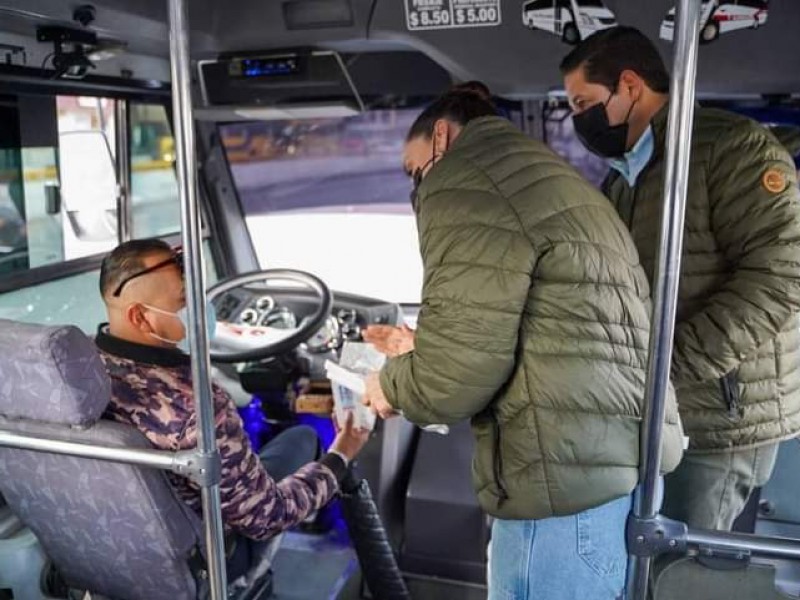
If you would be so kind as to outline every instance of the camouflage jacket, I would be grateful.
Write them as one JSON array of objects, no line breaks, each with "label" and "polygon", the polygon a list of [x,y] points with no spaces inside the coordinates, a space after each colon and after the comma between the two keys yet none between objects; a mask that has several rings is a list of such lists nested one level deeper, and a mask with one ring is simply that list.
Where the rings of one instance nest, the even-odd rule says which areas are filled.
[{"label": "camouflage jacket", "polygon": [[[266,539],[301,522],[332,499],[339,489],[338,481],[344,474],[344,463],[338,456],[327,454],[318,462],[309,463],[295,473],[278,482],[272,479],[251,447],[241,420],[229,395],[218,384],[212,383],[216,420],[217,443],[221,453],[222,468],[220,485],[223,521],[228,529],[257,540]],[[112,337],[102,325],[95,341],[112,383],[112,398],[104,417],[134,426],[157,448],[167,450],[192,449],[196,447],[198,427],[192,389],[190,361],[188,355],[178,350],[149,347]],[[185,478],[170,473],[170,480],[181,498],[196,511],[200,513],[200,491],[198,486]]]}]

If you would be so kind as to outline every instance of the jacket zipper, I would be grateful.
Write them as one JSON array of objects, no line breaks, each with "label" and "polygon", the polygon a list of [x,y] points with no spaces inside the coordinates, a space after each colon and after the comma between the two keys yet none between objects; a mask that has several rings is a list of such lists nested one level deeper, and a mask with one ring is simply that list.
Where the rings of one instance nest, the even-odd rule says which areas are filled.
[{"label": "jacket zipper", "polygon": [[720,382],[723,398],[726,404],[728,411],[728,416],[734,420],[740,420],[742,416],[740,412],[740,396],[738,382],[738,374],[736,369],[721,377]]},{"label": "jacket zipper", "polygon": [[495,486],[497,487],[499,495],[497,506],[501,508],[505,501],[509,499],[509,495],[502,474],[503,468],[503,464],[501,448],[501,444],[500,425],[494,410],[490,411],[493,429],[493,475]]},{"label": "jacket zipper", "polygon": [[634,219],[638,198],[637,187],[630,187],[625,181],[624,183],[628,188],[630,192],[630,202],[627,213],[627,223],[626,223],[628,231],[633,232]]}]

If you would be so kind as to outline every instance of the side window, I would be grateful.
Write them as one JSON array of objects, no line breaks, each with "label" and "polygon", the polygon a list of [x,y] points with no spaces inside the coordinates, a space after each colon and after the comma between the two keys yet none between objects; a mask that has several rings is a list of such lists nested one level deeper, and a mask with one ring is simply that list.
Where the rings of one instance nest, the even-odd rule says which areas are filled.
[{"label": "side window", "polygon": [[207,288],[216,284],[219,280],[219,274],[215,263],[210,240],[205,238],[202,248],[204,257],[205,273],[205,280]]},{"label": "side window", "polygon": [[767,2],[763,0],[737,0],[736,4],[743,7],[750,8],[757,10],[767,10],[768,8]]},{"label": "side window", "polygon": [[109,98],[57,95],[14,94],[0,97],[0,279],[10,291],[0,294],[0,318],[46,323],[74,323],[90,334],[105,313],[97,290],[98,271],[91,263],[75,270],[78,274],[24,287],[34,273],[47,272],[47,277],[56,277],[77,264],[76,260],[99,255],[117,244],[117,211],[118,191],[114,150],[116,134],[115,101]]},{"label": "side window", "polygon": [[14,96],[0,96],[0,275],[15,273],[64,260],[63,233],[58,190],[57,157],[58,134],[54,99],[34,96]]},{"label": "side window", "polygon": [[0,294],[0,318],[25,322],[49,324],[69,324],[76,325],[89,335],[94,335],[98,324],[106,320],[106,311],[99,292],[99,268],[80,274]]},{"label": "side window", "polygon": [[62,96],[12,95],[0,99],[0,236],[0,273],[15,273],[102,253],[115,245],[117,238],[117,206],[118,190],[113,152],[115,135],[114,101],[106,98]]},{"label": "side window", "polygon": [[553,8],[554,0],[536,0],[525,5],[525,10],[547,10]]},{"label": "side window", "polygon": [[[117,135],[119,99],[46,94],[0,94],[0,293],[0,318],[29,322],[75,324],[91,335],[106,316],[98,288],[100,258],[119,243],[120,187],[117,174]],[[130,214],[133,238],[160,237],[179,244],[180,212],[173,139],[167,112],[164,104],[128,101],[130,170],[131,174]],[[217,279],[210,238],[204,242],[207,283],[211,286]]]},{"label": "side window", "polygon": [[172,235],[180,232],[181,226],[177,178],[174,166],[175,156],[175,147],[170,125],[164,105],[136,103],[132,102],[130,108],[131,197],[132,211],[132,234],[134,238],[143,238]]}]

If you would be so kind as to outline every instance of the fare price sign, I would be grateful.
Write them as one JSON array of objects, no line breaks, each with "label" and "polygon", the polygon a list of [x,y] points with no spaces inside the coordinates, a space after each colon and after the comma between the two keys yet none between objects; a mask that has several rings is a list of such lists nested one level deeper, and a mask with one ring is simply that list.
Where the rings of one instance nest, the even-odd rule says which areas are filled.
[{"label": "fare price sign", "polygon": [[407,26],[410,31],[422,30],[445,29],[496,26],[501,24],[500,0],[405,0]]}]

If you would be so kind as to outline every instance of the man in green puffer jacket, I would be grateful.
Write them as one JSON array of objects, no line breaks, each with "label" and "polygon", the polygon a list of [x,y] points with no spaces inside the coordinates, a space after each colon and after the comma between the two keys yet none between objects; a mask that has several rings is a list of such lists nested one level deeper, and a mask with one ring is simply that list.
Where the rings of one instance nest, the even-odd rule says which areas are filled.
[{"label": "man in green puffer jacket", "polygon": [[[444,96],[425,111],[411,129],[405,151],[405,168],[415,181],[415,206],[424,270],[422,302],[413,350],[390,360],[379,375],[369,378],[364,402],[386,418],[396,409],[416,424],[452,423],[470,418],[477,443],[473,466],[474,482],[482,507],[494,517],[491,557],[490,597],[519,597],[530,592],[553,600],[577,598],[604,600],[618,597],[624,586],[626,559],[624,528],[637,478],[649,331],[649,288],[629,233],[606,198],[546,146],[525,136],[508,121],[496,116],[492,103],[478,94],[457,90]],[[670,388],[664,448],[664,469],[674,470],[682,454],[682,432],[674,397]]]},{"label": "man in green puffer jacket", "polygon": [[[765,484],[773,470],[778,442],[800,433],[800,198],[793,161],[768,130],[752,120],[723,111],[697,107],[695,114],[672,375],[690,448],[678,470],[666,478],[665,514],[698,528],[729,530],[755,487]],[[612,171],[603,187],[631,231],[648,277],[653,279],[661,218],[669,76],[655,46],[634,28],[620,27],[593,34],[562,61],[566,91],[573,107],[575,131],[589,149],[609,160]]]}]

